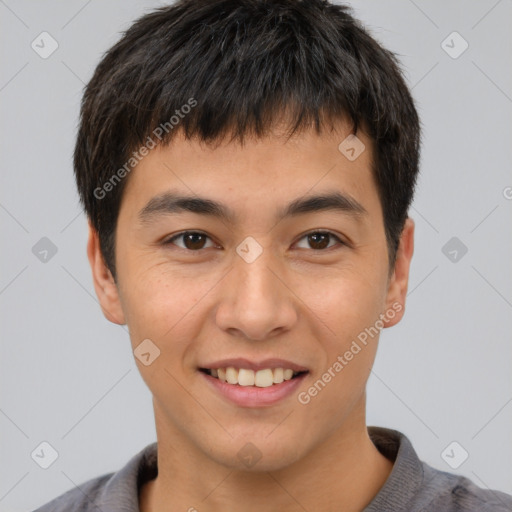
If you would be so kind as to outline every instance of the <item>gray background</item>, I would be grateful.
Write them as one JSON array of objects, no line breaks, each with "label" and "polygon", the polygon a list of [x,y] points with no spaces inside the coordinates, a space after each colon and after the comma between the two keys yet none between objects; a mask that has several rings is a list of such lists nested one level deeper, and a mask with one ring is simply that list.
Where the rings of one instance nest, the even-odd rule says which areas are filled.
[{"label": "gray background", "polygon": [[[372,1],[353,2],[354,10],[378,40],[400,55],[423,121],[422,175],[411,215],[417,223],[416,239],[406,317],[398,326],[383,332],[377,361],[369,383],[368,423],[395,428],[408,434],[421,458],[437,468],[466,475],[479,485],[512,493],[512,359],[511,172],[512,150],[511,1]],[[28,511],[92,477],[121,468],[131,456],[156,439],[150,394],[136,369],[126,329],[105,321],[96,300],[86,254],[86,221],[79,207],[72,174],[71,159],[82,87],[88,81],[103,52],[114,43],[135,18],[161,3],[134,1],[96,1],[40,2],[0,0],[1,75],[0,82],[1,161],[0,216],[3,238],[0,283],[1,331],[0,472],[0,511]],[[48,59],[42,59],[30,46],[41,31],[48,31],[60,46]],[[53,445],[60,457],[45,471],[30,456],[43,440]],[[469,453],[469,458],[453,471],[440,455],[455,440]],[[440,44],[456,30],[470,46],[457,59],[447,54]],[[44,236],[57,247],[57,254],[42,263],[31,249]],[[469,249],[464,256],[456,246],[441,250],[455,236]],[[463,41],[452,36],[446,41],[452,53],[461,51]],[[450,455],[456,462],[462,453],[458,446]]]}]

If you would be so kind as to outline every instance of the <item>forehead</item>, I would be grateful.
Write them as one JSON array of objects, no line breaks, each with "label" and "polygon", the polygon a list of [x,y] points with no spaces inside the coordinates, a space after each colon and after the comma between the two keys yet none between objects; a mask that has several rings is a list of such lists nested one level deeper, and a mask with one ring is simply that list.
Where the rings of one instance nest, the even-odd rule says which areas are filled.
[{"label": "forehead", "polygon": [[188,139],[179,131],[168,145],[155,147],[142,159],[131,173],[123,195],[122,208],[128,206],[132,209],[143,209],[149,201],[167,192],[177,192],[181,195],[206,197],[227,205],[231,212],[251,210],[252,214],[261,215],[263,208],[279,208],[282,213],[285,200],[326,191],[339,192],[361,203],[370,203],[378,197],[372,171],[372,142],[363,131],[359,131],[355,139],[349,127],[341,124],[332,130],[325,130],[319,133],[314,130],[305,130],[288,137],[284,131],[275,130],[263,137],[248,137],[242,142],[228,139],[207,143],[196,138]]}]

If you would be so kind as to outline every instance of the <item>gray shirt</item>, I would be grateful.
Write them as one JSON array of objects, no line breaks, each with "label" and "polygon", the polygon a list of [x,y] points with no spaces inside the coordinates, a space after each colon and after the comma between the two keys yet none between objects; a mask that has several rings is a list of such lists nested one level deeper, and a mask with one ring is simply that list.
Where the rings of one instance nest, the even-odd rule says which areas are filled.
[{"label": "gray shirt", "polygon": [[[368,427],[369,434],[373,442],[382,454],[394,462],[393,469],[384,485],[368,506],[361,512],[477,512],[512,512],[512,496],[498,491],[480,488],[468,479],[435,469],[420,460],[407,437],[398,431],[377,427]],[[138,495],[141,484],[157,477],[157,442],[147,446],[137,454],[119,471],[94,478],[67,492],[38,509],[34,512],[139,512]]]}]

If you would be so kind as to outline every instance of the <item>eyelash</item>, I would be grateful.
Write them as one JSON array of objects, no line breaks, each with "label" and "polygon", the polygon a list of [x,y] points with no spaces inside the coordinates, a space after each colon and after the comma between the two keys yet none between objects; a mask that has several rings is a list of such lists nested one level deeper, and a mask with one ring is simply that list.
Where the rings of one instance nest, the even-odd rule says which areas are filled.
[{"label": "eyelash", "polygon": [[[315,231],[311,231],[302,235],[299,241],[311,235],[317,234],[324,235],[328,235],[336,240],[340,246],[346,246],[347,244],[340,239],[337,235],[330,231],[324,230],[319,230]],[[202,232],[198,231],[186,231],[179,233],[164,241],[162,245],[176,245],[173,241],[190,234],[201,235],[206,237],[211,240],[209,236]],[[199,252],[208,248],[208,247],[195,250],[189,249],[182,247],[177,246],[179,249],[190,252]],[[323,249],[311,249],[312,251],[317,252],[324,252],[336,246],[329,246]]]}]

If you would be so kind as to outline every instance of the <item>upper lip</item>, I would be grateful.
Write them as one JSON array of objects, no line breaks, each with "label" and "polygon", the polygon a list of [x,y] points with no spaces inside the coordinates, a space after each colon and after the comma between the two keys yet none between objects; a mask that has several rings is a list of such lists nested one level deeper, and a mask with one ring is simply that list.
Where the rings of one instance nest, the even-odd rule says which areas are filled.
[{"label": "upper lip", "polygon": [[231,367],[238,368],[249,369],[256,371],[270,368],[271,369],[280,368],[287,369],[291,369],[295,372],[301,372],[308,371],[308,368],[288,360],[277,358],[266,359],[259,361],[251,360],[244,358],[231,358],[210,362],[200,366],[200,368],[209,369],[214,369]]}]

